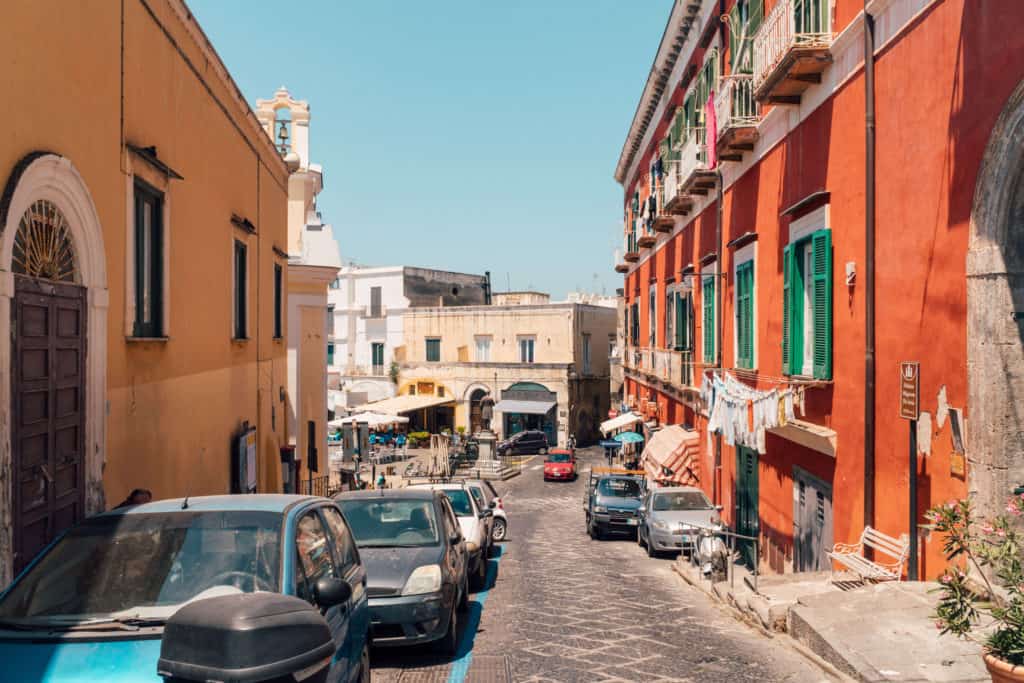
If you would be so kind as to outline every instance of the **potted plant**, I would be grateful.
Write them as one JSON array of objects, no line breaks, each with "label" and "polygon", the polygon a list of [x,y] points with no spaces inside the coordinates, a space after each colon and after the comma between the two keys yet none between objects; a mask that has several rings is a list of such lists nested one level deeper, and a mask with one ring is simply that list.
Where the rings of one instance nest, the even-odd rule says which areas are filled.
[{"label": "potted plant", "polygon": [[[984,661],[994,682],[1024,681],[1024,563],[1022,559],[1022,536],[1018,519],[1024,512],[1024,493],[1009,499],[1005,513],[988,520],[977,520],[969,500],[953,501],[933,508],[926,513],[927,527],[944,535],[944,552],[948,561],[956,560],[956,565],[947,569],[938,579],[940,598],[936,611],[936,625],[943,634],[949,633],[979,643],[983,648]],[[975,581],[976,577],[981,583],[980,588]]]}]

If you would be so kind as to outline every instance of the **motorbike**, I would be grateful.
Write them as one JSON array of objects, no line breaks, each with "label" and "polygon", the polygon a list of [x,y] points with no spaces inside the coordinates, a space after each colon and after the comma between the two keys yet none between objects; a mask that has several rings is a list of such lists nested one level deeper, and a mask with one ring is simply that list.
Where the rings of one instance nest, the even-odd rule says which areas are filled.
[{"label": "motorbike", "polygon": [[723,540],[718,536],[713,528],[704,527],[699,530],[696,554],[703,576],[713,582],[724,581],[727,577],[728,549]]}]

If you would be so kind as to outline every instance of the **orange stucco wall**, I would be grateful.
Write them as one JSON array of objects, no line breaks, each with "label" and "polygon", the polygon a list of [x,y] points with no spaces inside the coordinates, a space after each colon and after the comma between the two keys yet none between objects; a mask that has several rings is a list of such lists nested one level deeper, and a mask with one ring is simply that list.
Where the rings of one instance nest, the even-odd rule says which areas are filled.
[{"label": "orange stucco wall", "polygon": [[[908,531],[908,422],[898,418],[898,362],[911,359],[921,362],[921,410],[935,415],[938,391],[945,386],[950,406],[964,409],[968,422],[966,351],[966,254],[976,175],[988,138],[1008,96],[1024,76],[1024,36],[1000,29],[1024,20],[1024,4],[1011,0],[976,3],[966,0],[938,0],[918,16],[878,52],[876,67],[877,167],[876,298],[877,347],[875,525],[893,536]],[[863,74],[860,70],[725,192],[723,207],[723,244],[748,231],[756,231],[755,284],[758,388],[770,388],[781,374],[782,292],[782,249],[788,241],[790,218],[779,213],[813,191],[828,190],[833,247],[833,384],[807,390],[808,420],[838,432],[835,459],[771,435],[760,462],[760,512],[762,533],[769,542],[763,562],[779,572],[792,565],[793,467],[798,466],[833,485],[834,541],[854,541],[863,527],[865,289],[864,284],[865,151]],[[640,345],[647,346],[649,281],[658,278],[658,347],[664,347],[664,279],[716,249],[714,202],[624,278],[627,303],[640,298]],[[950,474],[951,429],[933,425],[931,455],[919,460],[919,499],[922,512],[928,505],[967,494],[965,480]],[[724,304],[724,367],[733,367],[732,250],[723,249],[722,268],[728,274]],[[727,519],[731,517],[736,453],[724,447],[721,497]],[[921,574],[933,577],[943,566],[938,543],[922,539]],[[857,15],[862,3],[838,2],[835,8],[837,34]],[[856,263],[857,284],[847,288],[843,273],[847,262]],[[625,394],[646,396],[653,390],[630,379]],[[702,338],[697,289],[697,340]],[[632,178],[626,185],[626,206],[633,193]],[[676,402],[666,395],[658,401]]]},{"label": "orange stucco wall", "polygon": [[[117,504],[133,486],[151,488],[157,497],[229,492],[231,438],[244,420],[258,427],[259,490],[280,491],[279,445],[286,441],[279,387],[285,386],[285,349],[283,340],[273,340],[273,267],[288,264],[272,251],[286,246],[287,170],[210,50],[194,22],[175,12],[176,0],[70,3],[53,0],[18,0],[5,4],[0,46],[4,91],[13,105],[0,128],[0,184],[22,156],[36,150],[47,150],[69,159],[82,175],[102,223],[109,301],[106,349],[90,346],[87,352],[105,354],[108,392],[104,484],[108,504]],[[168,209],[168,340],[142,343],[127,339],[128,221],[132,173],[164,191]],[[249,340],[232,341],[232,250],[235,239],[248,245]],[[157,147],[158,157],[185,178],[171,181],[124,147],[124,143]],[[232,213],[249,219],[257,228],[251,235],[231,225]]]}]

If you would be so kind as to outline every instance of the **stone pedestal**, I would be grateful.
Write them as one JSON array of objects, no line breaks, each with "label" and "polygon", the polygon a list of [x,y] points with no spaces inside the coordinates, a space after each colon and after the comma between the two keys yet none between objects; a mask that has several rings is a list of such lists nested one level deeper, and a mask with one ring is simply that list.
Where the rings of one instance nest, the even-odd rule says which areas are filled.
[{"label": "stone pedestal", "polygon": [[496,435],[488,430],[483,430],[476,435],[479,448],[477,461],[472,467],[472,471],[481,479],[506,479],[505,465],[496,457],[496,445],[497,439]]}]

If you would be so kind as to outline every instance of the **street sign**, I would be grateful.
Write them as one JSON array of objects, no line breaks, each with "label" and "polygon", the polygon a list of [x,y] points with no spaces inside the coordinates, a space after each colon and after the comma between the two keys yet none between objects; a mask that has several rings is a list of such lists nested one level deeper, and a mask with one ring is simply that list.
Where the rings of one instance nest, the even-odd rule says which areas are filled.
[{"label": "street sign", "polygon": [[919,413],[920,362],[900,362],[900,417],[909,420],[917,420]]}]

